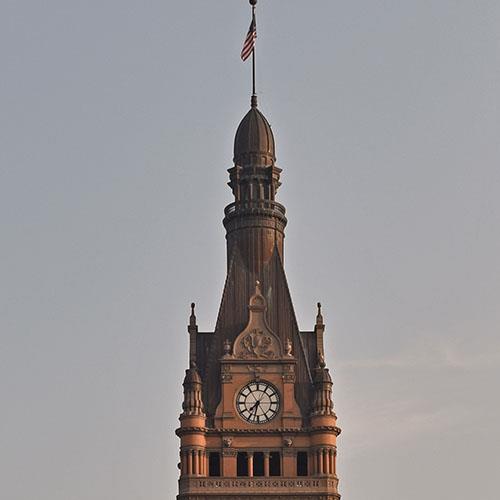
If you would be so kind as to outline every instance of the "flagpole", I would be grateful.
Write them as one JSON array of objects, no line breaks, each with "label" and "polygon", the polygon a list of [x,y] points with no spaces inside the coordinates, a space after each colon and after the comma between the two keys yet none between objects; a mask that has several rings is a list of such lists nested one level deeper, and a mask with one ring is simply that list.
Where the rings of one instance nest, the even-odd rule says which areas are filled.
[{"label": "flagpole", "polygon": [[[255,43],[252,52],[252,96],[256,96],[256,64]],[[254,25],[255,27],[256,25],[256,12],[255,14],[256,8],[257,0],[249,0],[249,1],[252,6],[252,17]]]}]

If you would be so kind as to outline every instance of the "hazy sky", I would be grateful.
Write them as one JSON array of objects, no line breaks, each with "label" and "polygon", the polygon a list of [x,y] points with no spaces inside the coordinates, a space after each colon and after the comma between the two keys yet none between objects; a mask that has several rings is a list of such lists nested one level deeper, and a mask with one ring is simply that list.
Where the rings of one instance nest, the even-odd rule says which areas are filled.
[{"label": "hazy sky", "polygon": [[[238,59],[250,18],[247,0],[182,1],[2,0],[0,20],[0,280],[0,498],[7,500],[172,500],[176,494],[178,441],[175,436],[188,343],[186,328],[190,300],[196,300],[200,329],[214,327],[225,274],[224,206],[231,201],[226,169],[231,167],[233,133],[249,106],[250,66]],[[278,199],[287,206],[286,270],[301,328],[312,328],[317,300],[324,303],[329,364],[334,374],[335,404],[343,432],[339,444],[339,472],[344,500],[497,500],[500,463],[500,29],[499,0],[259,0],[258,81],[261,108],[274,128],[283,183]]]}]

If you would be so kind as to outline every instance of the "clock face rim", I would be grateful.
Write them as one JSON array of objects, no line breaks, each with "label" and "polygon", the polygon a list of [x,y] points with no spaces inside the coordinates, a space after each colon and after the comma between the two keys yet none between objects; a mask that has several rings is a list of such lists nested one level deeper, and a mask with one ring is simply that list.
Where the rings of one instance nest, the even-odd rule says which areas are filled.
[{"label": "clock face rim", "polygon": [[[237,392],[235,400],[235,406],[239,417],[244,421],[250,424],[261,425],[271,422],[279,414],[281,407],[281,396],[279,391],[275,385],[265,380],[252,380],[246,384]],[[272,406],[271,404],[269,408],[264,414],[259,417],[265,417],[265,420],[259,421],[253,421],[250,414],[247,418],[243,414],[244,409],[240,411],[240,401],[244,402],[249,395],[259,390],[258,386],[260,384],[267,386],[262,392],[267,393],[265,392],[267,388],[271,388],[274,394],[267,394],[271,397],[274,395],[276,396],[276,402],[277,406],[275,410],[271,410]],[[257,384],[257,390],[252,391],[249,386]],[[246,388],[250,389],[250,393],[243,395],[243,392]],[[272,412],[271,416],[267,416]],[[247,410],[249,408],[243,407]]]}]

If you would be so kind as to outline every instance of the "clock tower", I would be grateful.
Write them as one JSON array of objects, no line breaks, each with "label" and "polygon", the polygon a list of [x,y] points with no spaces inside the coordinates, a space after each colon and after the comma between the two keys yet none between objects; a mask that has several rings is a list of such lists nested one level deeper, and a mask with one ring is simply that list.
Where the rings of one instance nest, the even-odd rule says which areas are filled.
[{"label": "clock tower", "polygon": [[177,434],[180,439],[180,472],[178,500],[276,500],[282,497],[299,500],[339,500],[336,462],[338,429],[332,401],[332,380],[326,364],[323,342],[325,327],[320,303],[313,328],[305,331],[298,328],[284,269],[285,207],[276,201],[282,170],[276,165],[274,136],[268,121],[258,108],[254,91],[250,108],[237,129],[234,144],[234,166],[229,169],[229,184],[235,200],[225,208],[223,224],[226,230],[227,252],[227,275],[215,329],[210,332],[199,331],[193,303],[189,320],[189,364],[184,381],[184,403]]}]

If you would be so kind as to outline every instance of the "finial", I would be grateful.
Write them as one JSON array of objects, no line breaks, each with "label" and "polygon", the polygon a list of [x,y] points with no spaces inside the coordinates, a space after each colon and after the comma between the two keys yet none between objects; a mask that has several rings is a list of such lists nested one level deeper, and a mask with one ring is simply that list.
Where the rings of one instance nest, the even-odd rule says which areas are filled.
[{"label": "finial", "polygon": [[190,326],[196,326],[196,322],[195,307],[195,302],[191,303],[191,309],[190,322]]},{"label": "finial", "polygon": [[256,108],[258,107],[257,96],[258,95],[253,94],[251,97],[251,108]]},{"label": "finial", "polygon": [[324,324],[323,323],[322,308],[322,306],[320,302],[318,302],[317,305],[318,310],[316,319],[316,323],[320,325]]},{"label": "finial", "polygon": [[255,282],[255,293],[250,297],[249,304],[249,308],[251,316],[250,317],[250,321],[252,321],[252,314],[257,313],[261,314],[265,311],[266,307],[266,301],[262,293],[260,280]]},{"label": "finial", "polygon": [[250,5],[255,6],[257,4],[257,0],[249,0]]}]

